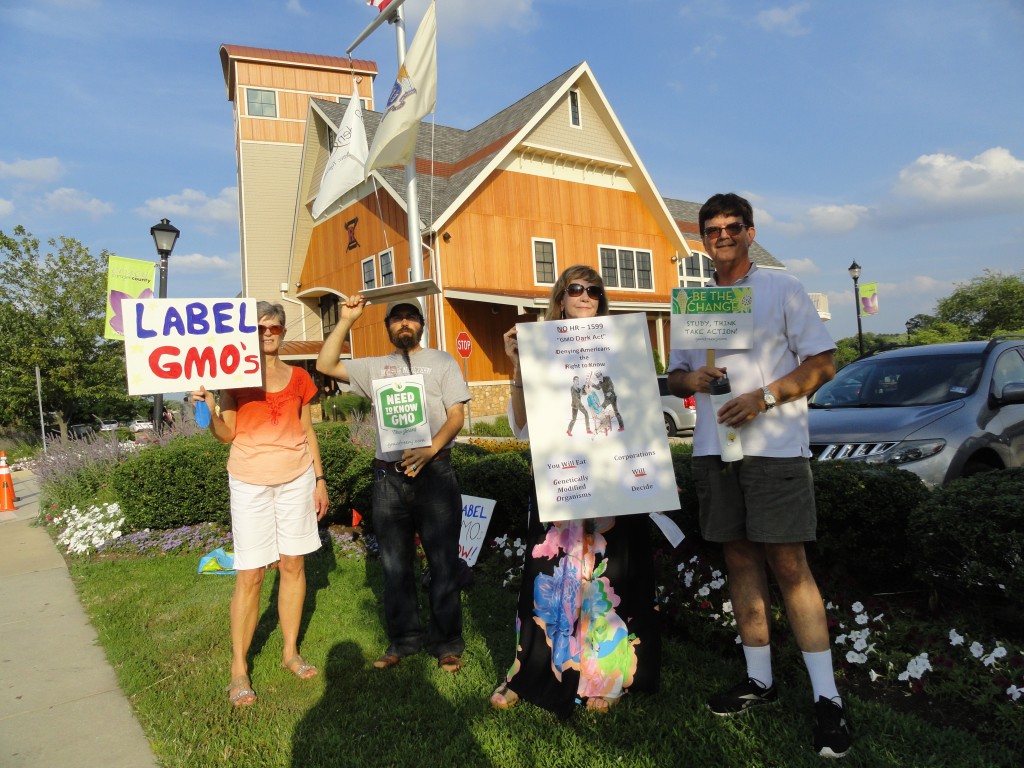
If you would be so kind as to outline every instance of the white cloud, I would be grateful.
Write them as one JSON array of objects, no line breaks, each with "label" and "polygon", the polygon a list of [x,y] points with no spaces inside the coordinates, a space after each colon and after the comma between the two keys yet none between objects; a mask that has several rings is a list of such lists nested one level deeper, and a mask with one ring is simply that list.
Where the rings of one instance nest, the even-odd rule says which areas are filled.
[{"label": "white cloud", "polygon": [[777,7],[764,10],[757,14],[755,21],[761,28],[768,32],[773,32],[777,31],[789,36],[798,36],[807,34],[810,30],[801,23],[801,15],[810,8],[810,4],[806,2],[794,4],[788,7]]},{"label": "white cloud", "polygon": [[54,157],[29,160],[19,160],[9,163],[0,161],[0,178],[8,178],[36,183],[51,183],[55,181],[62,175],[64,170],[60,161]]},{"label": "white cloud", "polygon": [[238,265],[237,260],[233,262],[219,256],[207,256],[199,253],[185,254],[180,255],[175,253],[172,257],[174,269],[190,272],[216,272],[236,269]]},{"label": "white cloud", "polygon": [[114,208],[111,204],[89,196],[88,194],[77,189],[64,187],[53,191],[44,197],[44,204],[51,212],[72,213],[82,212],[94,218],[114,212]]},{"label": "white cloud", "polygon": [[203,222],[237,223],[238,213],[237,187],[228,187],[221,190],[217,198],[210,198],[204,192],[186,188],[181,193],[159,198],[148,199],[142,207],[136,209],[137,213],[158,219],[175,217],[182,218],[189,218]]},{"label": "white cloud", "polygon": [[848,232],[856,228],[866,220],[870,212],[867,207],[853,204],[845,205],[829,205],[815,206],[809,209],[806,214],[807,228],[828,233],[839,233]]},{"label": "white cloud", "polygon": [[796,275],[806,275],[819,273],[820,269],[816,263],[810,259],[788,259],[784,262],[788,271]]},{"label": "white cloud", "polygon": [[994,210],[1017,210],[1024,202],[1024,161],[1014,157],[1008,149],[994,146],[971,159],[962,159],[952,155],[941,153],[920,156],[910,165],[901,170],[895,188],[896,193],[938,206],[989,206]]},{"label": "white cloud", "polygon": [[0,216],[8,216],[12,214],[14,210],[14,205],[13,201],[7,200],[0,197]]},{"label": "white cloud", "polygon": [[[471,30],[478,31],[483,28],[515,28],[521,30],[531,28],[536,22],[536,16],[533,9],[533,0],[446,0],[438,10],[439,22],[438,28],[442,30],[442,22],[447,29]],[[417,12],[421,4],[425,10],[427,3],[417,3]],[[418,12],[415,17],[418,21],[422,14]],[[413,4],[407,3],[406,7]]]},{"label": "white cloud", "polygon": [[305,16],[308,15],[308,11],[302,7],[300,0],[288,0],[286,7],[288,11],[296,14]]}]

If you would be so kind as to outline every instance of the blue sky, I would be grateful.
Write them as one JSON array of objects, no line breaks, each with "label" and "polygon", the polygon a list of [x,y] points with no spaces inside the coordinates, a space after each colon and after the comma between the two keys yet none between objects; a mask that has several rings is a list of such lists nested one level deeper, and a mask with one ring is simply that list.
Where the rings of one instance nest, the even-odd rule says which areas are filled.
[{"label": "blue sky", "polygon": [[[699,202],[718,191],[737,191],[755,202],[757,239],[801,278],[808,290],[829,294],[835,339],[857,332],[849,265],[855,258],[863,268],[862,282],[879,282],[880,315],[864,318],[864,331],[903,332],[907,317],[934,309],[935,300],[987,268],[1013,274],[1024,267],[1024,105],[1019,78],[1024,70],[1024,5],[1019,0],[804,2],[625,0],[438,0],[439,123],[469,128],[586,59],[662,195]],[[376,13],[361,0],[175,0],[0,0],[0,84],[6,97],[0,121],[0,230],[23,224],[40,239],[67,235],[128,258],[157,259],[148,228],[165,216],[183,231],[170,265],[170,297],[233,295],[239,290],[236,178],[231,105],[227,100],[217,51],[222,42],[340,56]],[[382,103],[396,74],[394,31],[385,25],[353,53],[379,64],[374,96]],[[410,41],[427,0],[406,2]]]}]

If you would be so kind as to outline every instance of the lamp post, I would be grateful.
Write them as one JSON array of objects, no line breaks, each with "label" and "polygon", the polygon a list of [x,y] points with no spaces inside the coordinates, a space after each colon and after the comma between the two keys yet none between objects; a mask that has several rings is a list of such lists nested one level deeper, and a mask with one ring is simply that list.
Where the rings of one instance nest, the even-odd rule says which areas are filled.
[{"label": "lamp post", "polygon": [[[168,259],[181,232],[165,218],[152,227],[150,231],[160,258],[160,267],[158,289],[158,298],[163,299],[167,297],[167,281]],[[161,393],[154,396],[153,414],[152,418],[154,430],[159,432],[162,424],[163,398]]]},{"label": "lamp post", "polygon": [[905,324],[907,335],[907,342],[909,346],[911,339],[911,334],[915,324],[912,320],[908,320]]},{"label": "lamp post", "polygon": [[861,274],[861,268],[854,259],[848,270],[854,284],[854,287],[857,325],[859,356],[863,357],[864,352],[861,313],[861,309],[859,287],[859,278]]}]

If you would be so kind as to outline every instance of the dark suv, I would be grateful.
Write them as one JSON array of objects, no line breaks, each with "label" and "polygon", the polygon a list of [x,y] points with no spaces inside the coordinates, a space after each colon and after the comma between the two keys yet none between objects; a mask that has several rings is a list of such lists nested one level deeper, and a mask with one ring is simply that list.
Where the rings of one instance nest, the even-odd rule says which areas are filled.
[{"label": "dark suv", "polygon": [[953,479],[995,469],[1024,465],[1024,338],[1001,337],[988,341],[928,345],[885,351],[846,366],[809,398],[809,429],[812,455],[818,460],[850,460],[891,464],[917,473],[928,485],[941,485]]}]

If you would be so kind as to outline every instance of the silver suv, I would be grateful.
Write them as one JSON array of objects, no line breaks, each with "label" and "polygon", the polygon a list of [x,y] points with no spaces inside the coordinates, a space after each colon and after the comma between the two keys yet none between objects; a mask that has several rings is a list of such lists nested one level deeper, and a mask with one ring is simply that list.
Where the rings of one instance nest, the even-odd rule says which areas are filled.
[{"label": "silver suv", "polygon": [[928,485],[940,485],[957,478],[995,469],[1024,466],[1024,338],[1001,337],[988,341],[927,345],[886,351],[847,365],[809,398],[809,429],[812,455],[819,461],[842,459],[891,464],[917,473]]}]

